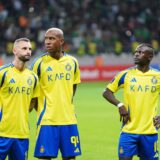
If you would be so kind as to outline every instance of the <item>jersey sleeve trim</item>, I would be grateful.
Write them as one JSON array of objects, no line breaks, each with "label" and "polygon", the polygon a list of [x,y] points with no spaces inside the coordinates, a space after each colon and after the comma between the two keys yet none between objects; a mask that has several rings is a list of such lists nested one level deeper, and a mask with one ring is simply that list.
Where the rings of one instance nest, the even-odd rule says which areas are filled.
[{"label": "jersey sleeve trim", "polygon": [[32,71],[35,64],[38,60],[48,54],[46,53],[36,58],[35,59],[32,63],[30,67],[29,67]]},{"label": "jersey sleeve trim", "polygon": [[0,67],[0,71],[9,67],[12,66],[12,63],[8,64],[5,65]]},{"label": "jersey sleeve trim", "polygon": [[2,77],[2,79],[0,87],[2,87],[6,76],[7,71],[5,71]]},{"label": "jersey sleeve trim", "polygon": [[118,85],[119,86],[123,84],[124,84],[124,82],[127,72],[123,74],[119,80]]},{"label": "jersey sleeve trim", "polygon": [[75,63],[74,73],[76,73],[77,68],[77,64],[75,60],[73,58],[74,65]]},{"label": "jersey sleeve trim", "polygon": [[0,122],[2,119],[3,111],[1,107],[0,116]]},{"label": "jersey sleeve trim", "polygon": [[34,90],[37,84],[37,79],[35,75],[33,74],[35,80],[34,85]]},{"label": "jersey sleeve trim", "polygon": [[41,67],[42,61],[38,64],[37,73],[38,77],[40,78],[41,71]]}]

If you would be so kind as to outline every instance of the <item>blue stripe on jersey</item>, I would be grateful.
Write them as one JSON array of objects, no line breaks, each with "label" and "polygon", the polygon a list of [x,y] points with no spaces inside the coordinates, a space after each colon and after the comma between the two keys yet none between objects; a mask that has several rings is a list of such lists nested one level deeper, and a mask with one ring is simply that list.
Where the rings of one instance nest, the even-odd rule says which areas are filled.
[{"label": "blue stripe on jersey", "polygon": [[38,66],[37,70],[37,74],[40,79],[41,69],[41,65],[42,61],[41,61]]},{"label": "blue stripe on jersey", "polygon": [[0,87],[2,87],[3,84],[6,76],[7,71],[5,71],[2,77],[2,79]]},{"label": "blue stripe on jersey", "polygon": [[1,121],[3,113],[3,111],[1,107],[0,116],[0,121]]},{"label": "blue stripe on jersey", "polygon": [[34,90],[35,88],[37,83],[37,79],[35,75],[33,74],[35,81],[34,86]]},{"label": "blue stripe on jersey", "polygon": [[122,85],[123,84],[124,84],[125,77],[127,73],[127,72],[123,74],[120,79],[118,83],[118,86]]},{"label": "blue stripe on jersey", "polygon": [[76,73],[77,67],[76,61],[73,59],[74,65],[75,63],[74,73]]},{"label": "blue stripe on jersey", "polygon": [[48,54],[46,53],[45,53],[41,55],[34,59],[34,60],[29,68],[32,70],[33,70],[33,67],[37,60],[42,57]]},{"label": "blue stripe on jersey", "polygon": [[45,97],[44,106],[44,107],[39,117],[37,124],[37,127],[39,125],[46,110],[46,99]]},{"label": "blue stripe on jersey", "polygon": [[7,64],[0,67],[0,71],[11,66],[12,66],[11,62],[10,64]]}]

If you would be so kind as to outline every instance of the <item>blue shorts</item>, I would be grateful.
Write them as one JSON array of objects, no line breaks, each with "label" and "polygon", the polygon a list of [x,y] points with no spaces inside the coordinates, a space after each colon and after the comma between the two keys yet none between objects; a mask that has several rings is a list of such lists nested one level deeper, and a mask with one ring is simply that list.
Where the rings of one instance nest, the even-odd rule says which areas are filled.
[{"label": "blue shorts", "polygon": [[45,125],[47,126],[41,126],[40,129],[36,144],[34,155],[35,157],[40,158],[56,158],[58,154],[58,150],[60,149],[61,153],[63,158],[81,155],[80,141],[78,131],[77,125],[71,125],[53,126],[49,126]]},{"label": "blue shorts", "polygon": [[29,143],[29,139],[24,139],[12,138],[0,137],[0,160],[6,160],[4,159],[8,156],[7,155],[9,156],[9,160],[27,160],[28,158],[28,153]]},{"label": "blue shorts", "polygon": [[158,160],[159,155],[158,150],[158,146],[157,141],[158,143],[158,134],[152,134],[148,135],[140,134],[136,134],[124,133],[122,132],[120,136],[118,151],[118,153],[120,158],[133,157],[135,155],[139,156],[142,160]]}]

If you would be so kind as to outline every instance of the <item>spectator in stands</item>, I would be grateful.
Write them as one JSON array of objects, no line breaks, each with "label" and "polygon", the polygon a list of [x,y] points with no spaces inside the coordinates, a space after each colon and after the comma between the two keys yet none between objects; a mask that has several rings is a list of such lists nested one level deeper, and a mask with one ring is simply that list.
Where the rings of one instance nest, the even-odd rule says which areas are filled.
[{"label": "spectator in stands", "polygon": [[[133,42],[149,42],[154,44],[160,41],[160,31],[158,27],[160,23],[159,18],[159,8],[160,2],[156,1],[152,1],[146,0],[145,2],[136,0],[128,0],[121,2],[118,0],[97,1],[89,0],[66,1],[60,0],[47,0],[45,1],[41,0],[37,1],[29,0],[23,0],[23,4],[20,0],[1,0],[0,5],[0,27],[1,33],[0,37],[1,41],[0,44],[1,48],[0,50],[0,54],[4,52],[6,47],[5,45],[8,40],[12,42],[16,38],[20,37],[25,34],[32,40],[36,42],[37,46],[42,46],[43,42],[41,40],[46,29],[54,26],[58,26],[63,29],[66,34],[66,41],[70,46],[69,50],[72,52],[77,53],[81,55],[88,54],[95,55],[93,54],[94,50],[90,51],[87,46],[92,46],[91,49],[96,48],[96,53],[96,54],[103,53],[116,53],[121,54],[120,50],[122,49],[122,52],[130,52],[131,48]],[[96,38],[97,47],[93,46],[90,42],[95,42]],[[12,30],[17,32],[9,32],[12,33],[16,33],[15,35],[7,33]],[[156,50],[159,51],[159,42]],[[79,47],[76,46],[81,45],[81,49],[79,52]],[[69,36],[73,34],[73,38]],[[91,41],[87,41],[88,37]],[[76,33],[76,38],[74,34],[71,33]],[[119,48],[117,51],[117,44]],[[86,44],[83,43],[85,40]],[[61,10],[61,13],[58,11]],[[75,37],[77,41],[75,41]]]}]

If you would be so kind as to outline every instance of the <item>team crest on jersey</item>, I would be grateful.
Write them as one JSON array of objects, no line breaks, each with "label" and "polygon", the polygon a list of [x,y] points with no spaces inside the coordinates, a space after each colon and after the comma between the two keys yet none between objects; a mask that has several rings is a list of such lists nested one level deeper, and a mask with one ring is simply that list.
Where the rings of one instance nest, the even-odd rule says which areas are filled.
[{"label": "team crest on jersey", "polygon": [[70,71],[72,67],[71,66],[70,64],[67,64],[65,67],[66,70],[69,71]]},{"label": "team crest on jersey", "polygon": [[32,85],[32,79],[30,78],[29,77],[27,81],[28,85]]},{"label": "team crest on jersey", "polygon": [[44,153],[45,150],[43,145],[42,147],[41,145],[40,149],[40,153]]},{"label": "team crest on jersey", "polygon": [[151,80],[151,81],[153,84],[157,84],[158,80],[157,81],[156,77],[153,77]]}]

